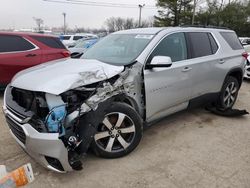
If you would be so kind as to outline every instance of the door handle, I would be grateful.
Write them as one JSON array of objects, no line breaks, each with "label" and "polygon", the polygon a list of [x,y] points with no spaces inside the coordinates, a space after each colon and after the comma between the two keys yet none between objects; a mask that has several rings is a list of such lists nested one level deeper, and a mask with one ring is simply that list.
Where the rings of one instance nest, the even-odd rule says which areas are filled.
[{"label": "door handle", "polygon": [[225,63],[225,60],[224,59],[220,59],[219,62],[219,64],[221,64]]},{"label": "door handle", "polygon": [[35,57],[37,55],[35,54],[28,54],[24,57]]},{"label": "door handle", "polygon": [[193,69],[190,67],[186,67],[181,71],[183,72],[187,72]]}]

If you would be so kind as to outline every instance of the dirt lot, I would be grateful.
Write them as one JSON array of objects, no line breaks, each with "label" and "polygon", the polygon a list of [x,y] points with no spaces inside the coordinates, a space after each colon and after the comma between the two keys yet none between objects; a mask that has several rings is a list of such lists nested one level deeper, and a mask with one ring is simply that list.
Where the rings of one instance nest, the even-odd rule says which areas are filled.
[{"label": "dirt lot", "polygon": [[[10,135],[1,110],[0,117],[0,164],[5,164],[10,171],[28,162],[32,163],[36,180],[27,187],[111,187],[131,187],[135,188],[148,187],[165,187],[172,188],[194,187],[201,188],[206,187],[211,188],[215,187],[222,188],[227,187],[250,188],[250,116],[238,118],[226,118],[213,115],[202,109],[197,109],[188,112],[184,112],[162,121],[146,130],[142,141],[137,149],[129,155],[123,158],[112,160],[98,158],[90,153],[84,160],[84,169],[79,172],[73,172],[65,174],[59,174],[46,170],[34,161],[21,149]],[[250,82],[245,82],[239,95],[239,99],[236,106],[250,110]],[[0,103],[2,107],[2,94],[0,94]]]}]

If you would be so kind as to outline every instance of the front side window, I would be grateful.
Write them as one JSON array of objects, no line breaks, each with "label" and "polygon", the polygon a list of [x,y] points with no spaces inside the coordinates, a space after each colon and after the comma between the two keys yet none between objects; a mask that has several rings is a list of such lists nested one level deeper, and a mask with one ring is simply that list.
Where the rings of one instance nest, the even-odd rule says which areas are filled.
[{"label": "front side window", "polygon": [[0,53],[3,52],[14,52],[27,51],[35,48],[36,47],[29,42],[23,38],[19,36],[5,35],[0,35]]},{"label": "front side window", "polygon": [[163,39],[154,50],[149,57],[148,62],[148,64],[152,60],[154,56],[168,56],[171,58],[172,62],[175,62],[187,59],[187,49],[185,37],[184,33],[174,33],[176,34],[172,34]]},{"label": "front side window", "polygon": [[141,53],[146,47],[155,35],[145,34],[111,34],[101,40],[83,54],[82,59],[95,59],[109,64],[118,65],[127,65],[133,63],[134,61]]}]

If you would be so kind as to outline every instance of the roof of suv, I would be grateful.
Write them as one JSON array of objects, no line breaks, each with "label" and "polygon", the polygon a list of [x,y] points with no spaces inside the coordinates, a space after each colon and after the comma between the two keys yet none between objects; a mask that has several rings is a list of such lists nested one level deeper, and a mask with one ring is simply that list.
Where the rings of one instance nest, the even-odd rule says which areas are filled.
[{"label": "roof of suv", "polygon": [[232,31],[232,30],[220,28],[214,28],[204,27],[206,28],[198,27],[153,27],[149,28],[141,28],[125,30],[121,31],[115,32],[115,34],[148,34],[155,35],[161,31],[168,29],[169,30],[173,31],[177,29],[179,30],[180,29],[194,31],[209,31],[213,30],[226,31]]},{"label": "roof of suv", "polygon": [[10,35],[25,36],[34,36],[49,37],[54,37],[56,36],[45,34],[36,33],[22,32],[0,32],[0,35]]}]

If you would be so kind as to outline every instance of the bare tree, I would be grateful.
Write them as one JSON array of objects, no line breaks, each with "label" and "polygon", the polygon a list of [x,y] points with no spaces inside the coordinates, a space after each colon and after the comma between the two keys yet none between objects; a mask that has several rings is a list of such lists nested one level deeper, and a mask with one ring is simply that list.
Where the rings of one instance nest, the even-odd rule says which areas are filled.
[{"label": "bare tree", "polygon": [[131,29],[135,27],[134,25],[134,21],[133,18],[128,18],[124,20],[124,29]]},{"label": "bare tree", "polygon": [[33,18],[36,23],[38,32],[42,30],[42,26],[44,23],[43,19],[34,17]]},{"label": "bare tree", "polygon": [[[118,18],[112,17],[110,18],[108,18],[105,23],[106,26],[108,31],[111,32],[113,32],[121,30],[130,29],[139,27],[138,22],[138,20],[134,20],[133,18],[124,18],[116,17]],[[141,27],[152,27],[154,23],[154,19],[153,17],[146,20],[142,20],[141,25]]]},{"label": "bare tree", "polygon": [[114,17],[110,17],[112,18],[108,18],[105,22],[105,26],[106,25],[109,32],[115,32],[116,30],[116,18]]}]

